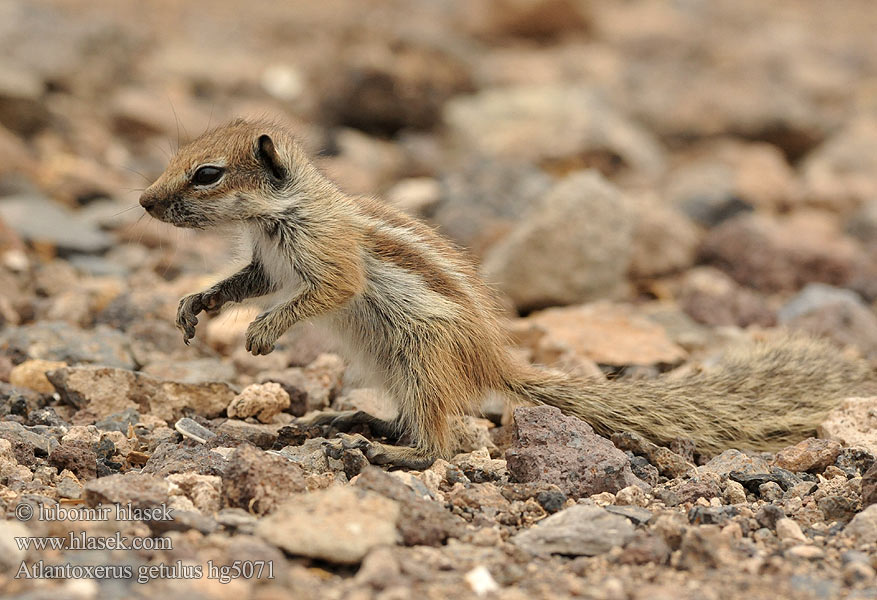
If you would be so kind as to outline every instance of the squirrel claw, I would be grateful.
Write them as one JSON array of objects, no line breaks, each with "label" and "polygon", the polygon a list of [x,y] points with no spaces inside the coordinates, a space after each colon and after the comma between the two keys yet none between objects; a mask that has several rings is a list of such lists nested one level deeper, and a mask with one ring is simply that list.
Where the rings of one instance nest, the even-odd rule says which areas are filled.
[{"label": "squirrel claw", "polygon": [[372,446],[372,442],[360,434],[351,434],[339,433],[336,438],[322,442],[322,447],[325,454],[329,457],[335,459],[340,459],[347,450],[357,449],[361,450],[367,457]]}]

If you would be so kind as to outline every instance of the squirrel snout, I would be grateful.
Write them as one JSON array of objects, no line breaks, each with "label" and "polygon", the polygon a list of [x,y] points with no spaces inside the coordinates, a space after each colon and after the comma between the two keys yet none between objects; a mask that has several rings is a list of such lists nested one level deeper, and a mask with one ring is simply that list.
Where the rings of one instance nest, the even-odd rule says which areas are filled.
[{"label": "squirrel snout", "polygon": [[139,202],[141,206],[149,212],[158,204],[158,198],[152,195],[145,191],[141,196]]}]

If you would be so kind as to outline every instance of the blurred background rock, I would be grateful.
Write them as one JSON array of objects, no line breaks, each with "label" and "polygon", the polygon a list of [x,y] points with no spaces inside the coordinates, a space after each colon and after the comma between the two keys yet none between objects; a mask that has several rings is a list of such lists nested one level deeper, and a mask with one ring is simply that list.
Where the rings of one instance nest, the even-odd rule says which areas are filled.
[{"label": "blurred background rock", "polygon": [[[290,122],[323,169],[348,192],[378,195],[429,221],[475,255],[486,277],[517,313],[604,300],[634,303],[667,327],[669,310],[688,347],[698,346],[698,325],[736,327],[785,325],[824,333],[873,357],[877,343],[877,37],[877,13],[869,0],[828,5],[814,1],[700,0],[599,2],[581,0],[249,1],[1,0],[0,10],[0,320],[8,326],[51,320],[89,328],[102,323],[123,331],[148,319],[171,340],[169,321],[178,295],[229,269],[222,239],[177,230],[143,217],[138,192],[159,174],[176,146],[231,116],[265,116]],[[791,318],[777,318],[777,311],[813,282],[850,292],[812,292]],[[208,350],[228,355],[236,344],[216,326]],[[158,357],[143,349],[142,360]]]},{"label": "blurred background rock", "polygon": [[[423,473],[370,471],[360,449],[326,457],[323,432],[299,426],[293,419],[315,409],[362,410],[390,419],[380,394],[359,386],[323,334],[299,325],[266,357],[245,352],[243,335],[257,308],[239,308],[202,320],[192,346],[184,346],[173,324],[178,299],[232,272],[227,240],[150,220],[137,203],[141,191],[162,172],[177,146],[235,115],[288,121],[324,171],[350,193],[376,195],[427,221],[472,253],[484,277],[501,293],[517,354],[593,379],[676,377],[705,365],[730,341],[782,327],[827,337],[843,352],[877,359],[877,14],[873,0],[99,0],[0,0],[0,513],[10,516],[17,503],[67,501],[168,504],[180,512],[175,522],[85,524],[89,532],[173,536],[172,552],[26,553],[12,543],[13,536],[60,535],[62,523],[0,521],[0,595],[25,598],[532,598],[679,599],[873,598],[877,552],[877,398],[846,398],[819,427],[818,436],[773,455],[727,450],[696,470],[691,439],[660,447],[628,432],[612,437],[619,451],[581,422],[546,408],[520,411],[512,427],[501,401],[484,403],[485,419],[466,419],[464,453]],[[78,564],[270,561],[278,580],[180,581],[67,580],[34,582],[15,577],[22,559]],[[537,431],[552,440],[538,450],[545,463],[501,459]],[[548,539],[564,539],[555,558],[540,556]],[[521,477],[523,467],[542,474],[536,483]]]}]

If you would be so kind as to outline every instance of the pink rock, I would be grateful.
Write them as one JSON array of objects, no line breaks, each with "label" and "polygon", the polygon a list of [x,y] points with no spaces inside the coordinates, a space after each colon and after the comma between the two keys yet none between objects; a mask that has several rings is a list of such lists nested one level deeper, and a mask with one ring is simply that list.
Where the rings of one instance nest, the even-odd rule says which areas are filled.
[{"label": "pink rock", "polygon": [[647,486],[631,472],[629,458],[608,440],[597,435],[589,425],[580,419],[563,415],[559,409],[552,407],[518,407],[514,414],[514,440],[510,449],[506,452],[507,468],[513,481],[525,483],[539,481],[556,485],[569,496],[575,498],[606,492],[614,493],[630,485]]}]

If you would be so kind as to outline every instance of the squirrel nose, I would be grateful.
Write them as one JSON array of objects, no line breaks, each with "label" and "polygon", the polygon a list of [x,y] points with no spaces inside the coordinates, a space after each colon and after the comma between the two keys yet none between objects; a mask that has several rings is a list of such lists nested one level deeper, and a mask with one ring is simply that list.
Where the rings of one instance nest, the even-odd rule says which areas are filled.
[{"label": "squirrel nose", "polygon": [[157,204],[157,199],[153,196],[146,193],[141,195],[139,202],[141,206],[148,211],[152,208]]}]

